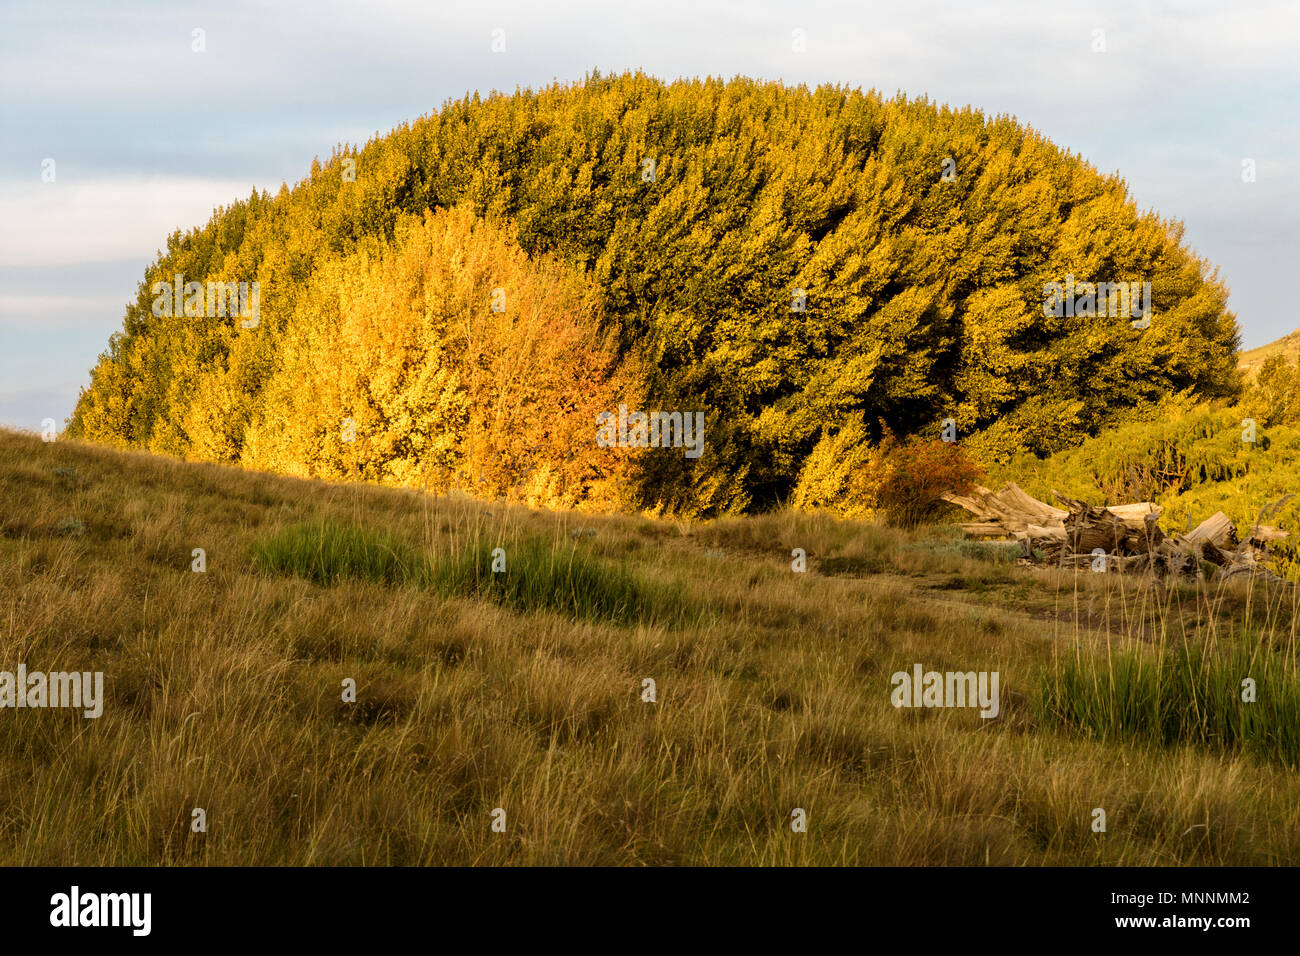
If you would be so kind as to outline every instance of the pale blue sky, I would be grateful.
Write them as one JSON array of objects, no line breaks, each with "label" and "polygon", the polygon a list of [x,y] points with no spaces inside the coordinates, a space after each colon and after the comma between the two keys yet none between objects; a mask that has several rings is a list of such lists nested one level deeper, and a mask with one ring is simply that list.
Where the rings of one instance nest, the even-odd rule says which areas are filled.
[{"label": "pale blue sky", "polygon": [[[35,429],[46,416],[62,422],[167,233],[206,222],[214,206],[298,179],[338,142],[358,142],[473,90],[507,89],[639,68],[660,77],[739,74],[791,83],[841,83],[1010,113],[1106,172],[1119,171],[1141,206],[1184,221],[1190,245],[1220,267],[1249,348],[1300,326],[1284,291],[1299,257],[1297,169],[1300,60],[1291,49],[1300,35],[1300,4],[1292,2],[898,2],[711,2],[705,0],[437,3],[395,2],[178,3],[5,1],[0,10],[0,423]],[[490,52],[492,29],[505,29],[506,52]],[[1242,183],[1242,159],[1255,159],[1258,180]],[[806,30],[807,53],[792,52],[791,33]],[[42,160],[55,159],[56,182],[41,182]],[[191,51],[195,28],[205,30],[206,52]],[[1092,52],[1096,29],[1105,31],[1105,53]]]}]

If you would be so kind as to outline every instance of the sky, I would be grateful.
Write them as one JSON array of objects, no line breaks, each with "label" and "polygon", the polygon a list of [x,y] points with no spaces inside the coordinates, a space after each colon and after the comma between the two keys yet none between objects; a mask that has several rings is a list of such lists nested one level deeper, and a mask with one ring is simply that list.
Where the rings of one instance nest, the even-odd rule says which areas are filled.
[{"label": "sky", "polygon": [[[172,231],[202,225],[216,206],[300,179],[339,143],[359,143],[470,92],[524,88],[639,68],[660,78],[739,75],[813,85],[832,82],[1009,114],[1106,173],[1118,172],[1141,207],[1185,223],[1185,242],[1220,269],[1247,349],[1275,339],[1300,326],[1282,282],[1300,260],[1300,123],[1300,4],[1290,0],[1191,2],[1077,2],[1073,0],[712,2],[708,0],[497,2],[170,2],[6,0],[0,7],[0,425],[39,430],[43,418],[63,424],[145,272]],[[1253,163],[1254,181],[1243,181],[1244,162]],[[796,52],[795,30],[807,39]]]}]

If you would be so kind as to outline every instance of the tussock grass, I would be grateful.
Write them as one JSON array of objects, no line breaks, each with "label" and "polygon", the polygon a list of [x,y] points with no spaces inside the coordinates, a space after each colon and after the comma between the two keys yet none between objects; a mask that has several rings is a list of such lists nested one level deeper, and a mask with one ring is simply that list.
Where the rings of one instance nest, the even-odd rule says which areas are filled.
[{"label": "tussock grass", "polygon": [[297,576],[324,586],[348,580],[430,588],[443,595],[489,600],[519,611],[552,611],[586,619],[622,622],[682,622],[692,611],[675,581],[646,586],[623,562],[604,560],[579,544],[530,536],[490,538],[477,528],[472,539],[431,556],[418,551],[387,530],[320,520],[278,529],[254,542],[253,558],[259,571]]},{"label": "tussock grass", "polygon": [[[623,622],[681,622],[691,610],[675,582],[645,585],[624,564],[603,560],[580,545],[526,537],[507,542],[480,536],[432,564],[429,574],[432,585],[444,594],[487,599],[520,611],[551,610],[582,618]],[[498,556],[505,569],[493,571]]]},{"label": "tussock grass", "polygon": [[[1170,647],[1122,647],[1109,655],[1065,656],[1042,679],[1041,702],[1046,716],[1105,741],[1142,741],[1155,746],[1190,744],[1245,751],[1293,768],[1300,765],[1300,680],[1293,655],[1259,646],[1259,635],[1233,635],[1221,648],[1181,640]],[[1254,680],[1254,700],[1243,700],[1246,679]]]},{"label": "tussock grass", "polygon": [[346,579],[368,580],[384,584],[420,583],[427,578],[426,568],[419,555],[389,532],[353,525],[317,521],[281,529],[254,543],[253,554],[259,569],[269,572],[297,575],[324,586]]}]

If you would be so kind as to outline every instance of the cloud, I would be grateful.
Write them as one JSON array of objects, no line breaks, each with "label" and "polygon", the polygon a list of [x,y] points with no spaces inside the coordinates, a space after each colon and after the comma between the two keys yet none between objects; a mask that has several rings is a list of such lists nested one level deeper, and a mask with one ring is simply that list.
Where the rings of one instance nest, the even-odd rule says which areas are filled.
[{"label": "cloud", "polygon": [[[0,260],[11,266],[61,266],[74,267],[138,256],[151,261],[173,231],[203,225],[217,207],[248,196],[252,189],[251,183],[207,178],[130,177],[68,181],[56,168],[56,182],[41,182],[38,167],[30,181],[0,183],[0,219],[7,227],[0,231]],[[123,302],[135,289],[123,289]]]},{"label": "cloud", "polygon": [[[61,5],[7,4],[0,11],[0,273],[6,285],[0,311],[50,319],[106,308],[116,322],[148,263],[172,231],[205,223],[215,206],[304,177],[313,155],[326,156],[338,142],[361,142],[469,92],[579,80],[595,67],[606,73],[641,68],[657,76],[742,75],[806,84],[839,83],[1012,114],[1107,172],[1119,170],[1141,206],[1187,222],[1187,239],[1200,253],[1229,264],[1246,243],[1267,235],[1277,243],[1252,248],[1260,267],[1228,276],[1251,344],[1283,334],[1294,321],[1280,283],[1252,289],[1258,277],[1285,273],[1300,254],[1294,223],[1300,133],[1288,122],[1300,93],[1292,46],[1300,30],[1300,5],[1288,0],[1062,0],[883,1],[879,0],[662,0],[651,5],[634,0],[488,0],[469,6],[406,0],[375,4],[291,0],[273,5],[246,0],[210,7],[72,0]],[[104,262],[139,263],[92,289],[82,277]],[[1243,156],[1258,161],[1259,180],[1243,188],[1238,169]],[[56,183],[39,181],[44,157],[58,161]],[[506,30],[507,53],[491,53],[491,30]],[[53,278],[12,284],[14,267]],[[807,53],[790,48],[794,28],[807,30]],[[1105,30],[1106,52],[1093,53],[1094,30]],[[195,28],[204,29],[205,52],[192,50]]]},{"label": "cloud", "polygon": [[71,414],[81,387],[70,381],[56,384],[18,390],[0,391],[0,426],[36,432],[41,431],[43,421],[48,418],[54,420],[58,429],[62,431],[65,419]]}]

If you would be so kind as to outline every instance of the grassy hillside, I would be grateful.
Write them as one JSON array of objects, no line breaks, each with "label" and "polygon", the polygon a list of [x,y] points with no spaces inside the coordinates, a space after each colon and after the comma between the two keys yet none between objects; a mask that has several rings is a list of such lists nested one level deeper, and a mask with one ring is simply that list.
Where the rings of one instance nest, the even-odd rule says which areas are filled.
[{"label": "grassy hillside", "polygon": [[[1294,593],[1261,589],[1207,592],[1193,584],[1144,589],[1117,576],[1020,569],[998,547],[964,544],[943,528],[910,533],[787,513],[698,524],[557,514],[385,488],[302,480],[0,431],[0,669],[103,670],[107,700],[98,720],[64,710],[0,710],[0,864],[1176,864],[1300,863],[1300,693],[1295,672]],[[891,675],[919,663],[927,669],[1000,672],[1001,711],[993,720],[966,709],[897,709],[890,705]],[[1235,692],[1244,674],[1259,680],[1259,702],[1242,705]],[[808,571],[792,571],[792,549],[807,550]],[[193,809],[206,810],[207,833],[191,831]],[[791,831],[793,809],[806,810],[807,832]],[[206,572],[191,571],[194,548],[206,549]],[[1106,810],[1106,833],[1092,832],[1093,809]],[[496,547],[508,562],[503,575],[490,571]],[[642,701],[645,679],[656,681],[657,701]],[[356,702],[343,701],[344,680],[356,681]],[[492,831],[494,809],[504,809],[504,832]]]},{"label": "grassy hillside", "polygon": [[1240,352],[1238,356],[1238,367],[1249,381],[1254,379],[1267,359],[1274,355],[1282,355],[1288,363],[1294,364],[1300,356],[1300,329],[1263,346]]}]

